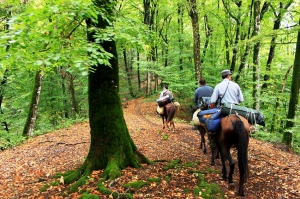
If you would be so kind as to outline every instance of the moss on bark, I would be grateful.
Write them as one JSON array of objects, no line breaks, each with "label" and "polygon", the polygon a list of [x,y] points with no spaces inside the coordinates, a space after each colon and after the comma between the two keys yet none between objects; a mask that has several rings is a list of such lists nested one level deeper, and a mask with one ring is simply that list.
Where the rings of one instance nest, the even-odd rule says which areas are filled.
[{"label": "moss on bark", "polygon": [[[89,115],[91,140],[89,152],[83,164],[80,168],[65,176],[64,181],[68,184],[78,180],[75,184],[71,186],[70,191],[73,192],[77,190],[79,186],[83,185],[93,170],[98,170],[105,169],[102,175],[103,179],[114,179],[121,176],[121,170],[129,166],[137,168],[142,163],[151,163],[143,154],[138,151],[128,131],[123,114],[121,100],[119,94],[119,79],[118,60],[115,41],[113,37],[111,40],[106,40],[98,44],[106,51],[113,56],[109,59],[110,66],[99,64],[93,66],[93,70],[89,72],[88,90],[89,104]],[[87,27],[94,29],[89,29],[87,36],[89,42],[100,42],[95,40],[96,36],[100,32],[93,31],[104,29],[110,25],[107,20],[114,14],[113,10],[115,1],[106,1],[96,0],[95,5],[99,6],[107,12],[105,19],[99,14],[97,21],[89,19],[87,19]],[[99,62],[95,59],[95,63]]]}]

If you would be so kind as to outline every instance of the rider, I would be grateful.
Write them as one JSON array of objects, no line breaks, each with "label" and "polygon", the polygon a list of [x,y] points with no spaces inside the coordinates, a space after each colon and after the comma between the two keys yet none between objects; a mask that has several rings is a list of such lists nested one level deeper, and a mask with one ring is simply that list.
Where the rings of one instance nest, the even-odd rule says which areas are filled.
[{"label": "rider", "polygon": [[[239,103],[244,101],[243,95],[241,90],[238,84],[234,82],[230,81],[232,80],[232,74],[230,70],[223,70],[221,73],[223,81],[218,84],[217,84],[211,97],[211,102],[210,107],[215,109],[216,105],[219,106],[225,103],[229,103],[237,105]],[[215,145],[215,136],[211,136],[210,144],[213,148]],[[217,101],[219,101],[218,105]]]},{"label": "rider", "polygon": [[160,99],[168,95],[169,95],[169,96],[172,100],[173,96],[173,95],[171,91],[169,91],[168,86],[164,86],[163,89],[163,90],[160,95],[159,99]]},{"label": "rider", "polygon": [[194,95],[194,101],[198,106],[199,108],[201,104],[201,101],[200,101],[202,97],[208,97],[210,98],[213,92],[213,88],[209,86],[206,85],[206,80],[203,78],[202,77],[199,81],[199,85],[201,85],[195,90]]},{"label": "rider", "polygon": [[[211,102],[210,107],[213,108],[217,106],[215,105],[221,105],[225,103],[229,103],[233,104],[238,105],[239,103],[244,101],[244,98],[241,90],[238,84],[232,81],[232,74],[230,70],[223,70],[221,73],[223,80],[222,82],[217,85],[216,86],[213,93],[211,97]],[[217,104],[218,99],[220,100],[220,104]]]}]

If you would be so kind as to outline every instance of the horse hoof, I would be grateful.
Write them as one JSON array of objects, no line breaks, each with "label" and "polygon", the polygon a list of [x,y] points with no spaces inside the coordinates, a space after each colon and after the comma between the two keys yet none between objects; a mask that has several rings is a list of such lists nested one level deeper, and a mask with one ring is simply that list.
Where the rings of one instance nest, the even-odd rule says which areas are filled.
[{"label": "horse hoof", "polygon": [[203,151],[206,155],[207,151],[206,150]]},{"label": "horse hoof", "polygon": [[228,189],[234,191],[235,189],[235,187],[233,183],[231,183],[228,185]]},{"label": "horse hoof", "polygon": [[244,192],[240,193],[238,193],[240,197],[241,196],[245,196]]},{"label": "horse hoof", "polygon": [[215,162],[211,162],[211,166],[215,166]]}]

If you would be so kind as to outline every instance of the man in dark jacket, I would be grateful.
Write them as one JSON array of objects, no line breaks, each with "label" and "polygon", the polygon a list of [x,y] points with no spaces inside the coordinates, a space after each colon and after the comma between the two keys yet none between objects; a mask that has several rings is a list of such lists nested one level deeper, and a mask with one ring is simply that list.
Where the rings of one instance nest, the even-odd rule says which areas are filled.
[{"label": "man in dark jacket", "polygon": [[[206,80],[202,78],[199,81],[200,86],[195,90],[194,97],[194,101],[199,107],[201,104],[200,99],[203,97],[211,97],[211,96],[213,92],[214,91],[212,87],[206,85]],[[206,102],[209,104],[210,104],[210,102]]]}]

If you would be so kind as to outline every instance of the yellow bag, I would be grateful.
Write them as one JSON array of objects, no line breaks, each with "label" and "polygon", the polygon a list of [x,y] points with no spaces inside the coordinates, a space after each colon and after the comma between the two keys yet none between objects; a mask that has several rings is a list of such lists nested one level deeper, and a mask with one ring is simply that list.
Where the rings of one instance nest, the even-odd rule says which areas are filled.
[{"label": "yellow bag", "polygon": [[157,106],[157,113],[161,115],[165,114],[164,113],[164,107],[161,107]]}]

